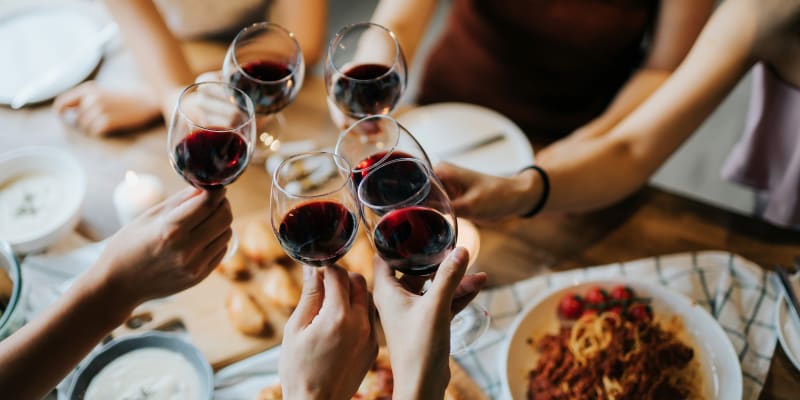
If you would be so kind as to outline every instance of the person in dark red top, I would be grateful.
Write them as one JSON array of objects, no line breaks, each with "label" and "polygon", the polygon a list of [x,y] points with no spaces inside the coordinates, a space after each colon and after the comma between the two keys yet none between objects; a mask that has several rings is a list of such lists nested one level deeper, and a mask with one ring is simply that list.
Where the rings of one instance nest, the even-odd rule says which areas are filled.
[{"label": "person in dark red top", "polygon": [[[571,134],[602,134],[630,112],[653,92],[681,62],[713,9],[714,0],[530,0],[526,1],[454,0],[443,32],[426,60],[418,104],[453,101],[477,104],[499,111],[521,126],[535,145],[542,145]],[[412,57],[436,5],[434,0],[382,0],[372,19],[395,32],[407,56]]]}]

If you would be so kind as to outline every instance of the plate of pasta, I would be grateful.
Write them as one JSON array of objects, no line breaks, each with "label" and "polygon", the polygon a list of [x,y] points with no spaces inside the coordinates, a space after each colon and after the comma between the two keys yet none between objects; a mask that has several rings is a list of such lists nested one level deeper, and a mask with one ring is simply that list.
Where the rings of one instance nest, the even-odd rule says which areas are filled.
[{"label": "plate of pasta", "polygon": [[592,399],[733,399],[742,397],[742,376],[738,358],[727,336],[715,319],[699,304],[663,286],[627,280],[587,282],[543,294],[530,303],[513,324],[502,362],[505,398],[518,400],[587,398]]}]

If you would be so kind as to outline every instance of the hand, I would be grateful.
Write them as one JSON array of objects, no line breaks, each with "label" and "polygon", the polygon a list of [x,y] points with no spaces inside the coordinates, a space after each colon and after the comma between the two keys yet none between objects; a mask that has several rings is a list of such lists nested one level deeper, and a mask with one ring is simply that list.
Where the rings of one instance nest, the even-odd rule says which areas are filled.
[{"label": "hand", "polygon": [[376,258],[375,267],[375,302],[381,317],[395,379],[395,389],[394,398],[443,398],[449,379],[449,360],[450,320],[475,297],[486,282],[486,275],[482,273],[465,276],[469,256],[464,248],[458,247],[441,264],[428,291],[422,295],[418,294],[421,281],[418,277],[403,276],[399,281],[385,262]]},{"label": "hand", "polygon": [[232,232],[230,226],[232,219],[230,206],[223,189],[211,192],[188,188],[179,192],[146,212],[114,235],[110,240],[90,274],[100,281],[95,283],[107,293],[113,293],[114,299],[131,308],[147,300],[166,296],[193,286],[205,278],[224,257]]},{"label": "hand", "polygon": [[95,81],[88,81],[57,97],[54,103],[54,107],[58,114],[65,115],[70,111],[75,113],[74,124],[80,129],[91,136],[105,136],[123,130],[142,126],[154,120],[160,116],[160,105],[154,92],[139,89],[126,91],[110,89],[99,86]]},{"label": "hand", "polygon": [[350,399],[354,395],[367,372],[374,363],[378,350],[375,331],[375,310],[364,279],[360,274],[349,273],[336,265],[319,269],[304,265],[305,282],[300,302],[285,327],[279,367],[280,380],[283,388],[283,397],[289,399]]},{"label": "hand", "polygon": [[537,202],[541,193],[538,177],[534,171],[527,170],[520,174],[509,178],[492,176],[461,168],[448,163],[440,163],[434,169],[435,174],[442,182],[449,196],[456,215],[470,219],[492,221],[512,217],[518,217],[529,211]]}]

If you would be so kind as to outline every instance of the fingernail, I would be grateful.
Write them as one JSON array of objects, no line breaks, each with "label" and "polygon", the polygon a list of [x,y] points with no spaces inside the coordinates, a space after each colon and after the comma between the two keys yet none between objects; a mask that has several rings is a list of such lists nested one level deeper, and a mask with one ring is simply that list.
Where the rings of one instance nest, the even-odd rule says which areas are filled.
[{"label": "fingernail", "polygon": [[303,265],[303,276],[304,282],[309,280],[313,275],[315,271],[314,268],[307,265]]},{"label": "fingernail", "polygon": [[450,255],[451,260],[456,263],[465,263],[468,258],[468,253],[465,248],[461,247],[458,247],[452,251]]}]

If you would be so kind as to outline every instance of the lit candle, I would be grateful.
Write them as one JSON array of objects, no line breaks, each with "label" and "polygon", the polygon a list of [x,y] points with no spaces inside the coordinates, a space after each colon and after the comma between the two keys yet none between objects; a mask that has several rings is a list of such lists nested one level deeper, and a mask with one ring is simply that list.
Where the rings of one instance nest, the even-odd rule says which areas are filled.
[{"label": "lit candle", "polygon": [[156,176],[148,174],[138,174],[132,171],[127,171],[124,179],[115,189],[113,197],[113,201],[120,223],[124,225],[130,222],[146,210],[164,200],[165,196],[163,186],[161,182]]}]

